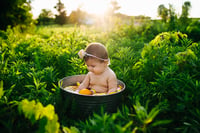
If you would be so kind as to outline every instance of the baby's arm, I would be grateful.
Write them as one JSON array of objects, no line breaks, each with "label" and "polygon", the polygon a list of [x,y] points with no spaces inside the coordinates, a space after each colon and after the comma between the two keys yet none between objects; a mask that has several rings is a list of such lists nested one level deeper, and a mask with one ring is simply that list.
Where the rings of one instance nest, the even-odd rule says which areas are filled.
[{"label": "baby's arm", "polygon": [[89,73],[88,73],[81,84],[79,85],[78,90],[79,91],[82,89],[84,89],[88,87],[89,85]]},{"label": "baby's arm", "polygon": [[108,94],[112,92],[116,92],[117,88],[117,79],[115,74],[114,74],[110,76],[109,77],[108,81],[108,85],[109,91],[108,89]]}]

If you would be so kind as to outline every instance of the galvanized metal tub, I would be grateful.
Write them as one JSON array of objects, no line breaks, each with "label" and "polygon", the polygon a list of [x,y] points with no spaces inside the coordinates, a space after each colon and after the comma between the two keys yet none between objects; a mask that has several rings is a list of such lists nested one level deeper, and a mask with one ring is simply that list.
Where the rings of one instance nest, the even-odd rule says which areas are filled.
[{"label": "galvanized metal tub", "polygon": [[59,81],[59,85],[62,91],[61,92],[63,100],[62,104],[68,104],[68,106],[66,112],[72,116],[79,117],[86,117],[90,115],[94,112],[99,113],[102,107],[103,107],[105,112],[111,113],[116,112],[117,109],[121,103],[122,97],[122,95],[125,89],[125,85],[122,81],[118,80],[118,85],[122,86],[122,87],[121,91],[112,94],[106,95],[87,95],[77,94],[64,90],[65,87],[70,86],[76,85],[77,82],[81,82],[80,83],[84,80],[85,76],[86,75],[76,75],[72,76],[66,77]]}]

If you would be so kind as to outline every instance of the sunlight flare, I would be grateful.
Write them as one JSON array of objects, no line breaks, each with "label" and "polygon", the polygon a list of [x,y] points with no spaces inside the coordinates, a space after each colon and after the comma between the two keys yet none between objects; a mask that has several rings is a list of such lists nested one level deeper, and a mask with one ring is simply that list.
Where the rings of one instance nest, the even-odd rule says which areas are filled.
[{"label": "sunlight flare", "polygon": [[102,15],[107,11],[109,3],[107,2],[109,1],[103,0],[99,1],[89,0],[85,0],[83,4],[81,5],[83,10],[89,13],[97,15]]}]

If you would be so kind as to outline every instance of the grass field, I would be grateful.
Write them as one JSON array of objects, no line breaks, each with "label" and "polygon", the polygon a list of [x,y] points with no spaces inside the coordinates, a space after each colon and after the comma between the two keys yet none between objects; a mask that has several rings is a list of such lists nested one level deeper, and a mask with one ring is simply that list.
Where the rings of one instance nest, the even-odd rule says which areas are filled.
[{"label": "grass field", "polygon": [[[5,32],[1,32],[0,41],[0,126],[1,132],[59,132],[86,133],[91,132],[100,133],[121,132],[125,133],[144,132],[200,132],[200,104],[200,44],[191,40],[186,34],[178,32],[167,32],[155,30],[164,28],[156,28],[155,25],[151,28],[147,25],[138,26],[136,27],[129,25],[115,25],[111,29],[107,30],[91,26],[69,25],[60,27],[55,25],[53,26],[43,26],[34,28],[27,33],[22,33],[17,30],[9,29]],[[69,116],[69,110],[73,110],[71,106],[63,102],[61,96],[61,91],[58,85],[58,81],[64,77],[80,74],[86,74],[87,70],[83,61],[79,58],[77,54],[80,49],[84,49],[90,42],[98,42],[102,43],[107,47],[111,61],[110,67],[115,71],[117,78],[123,81],[126,85],[126,90],[123,96],[123,102],[117,112],[112,114],[103,111],[103,110],[83,120],[73,119]]]}]

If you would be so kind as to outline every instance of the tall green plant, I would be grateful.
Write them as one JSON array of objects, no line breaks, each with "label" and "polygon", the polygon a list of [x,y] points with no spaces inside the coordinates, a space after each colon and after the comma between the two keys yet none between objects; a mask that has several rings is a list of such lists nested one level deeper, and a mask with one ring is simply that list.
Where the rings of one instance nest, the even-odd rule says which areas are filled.
[{"label": "tall green plant", "polygon": [[117,113],[109,114],[105,112],[102,109],[100,114],[95,114],[91,117],[89,118],[84,122],[77,123],[77,124],[79,128],[82,132],[94,132],[101,133],[103,132],[108,133],[113,132],[122,133],[127,133],[131,132],[131,127],[133,122],[132,121],[128,121],[127,117],[128,109],[126,108],[127,109],[124,115],[123,116],[123,112],[118,111]]},{"label": "tall green plant", "polygon": [[154,107],[148,112],[148,102],[146,102],[146,106],[145,107],[141,105],[139,101],[137,100],[135,105],[133,105],[133,106],[135,110],[135,114],[132,114],[130,115],[134,117],[133,121],[135,124],[135,126],[132,132],[135,133],[138,131],[142,131],[144,133],[153,131],[153,128],[157,127],[157,131],[159,132],[159,128],[158,127],[162,125],[167,124],[171,122],[171,120],[156,120],[156,118],[161,111],[161,110],[158,105]]}]

